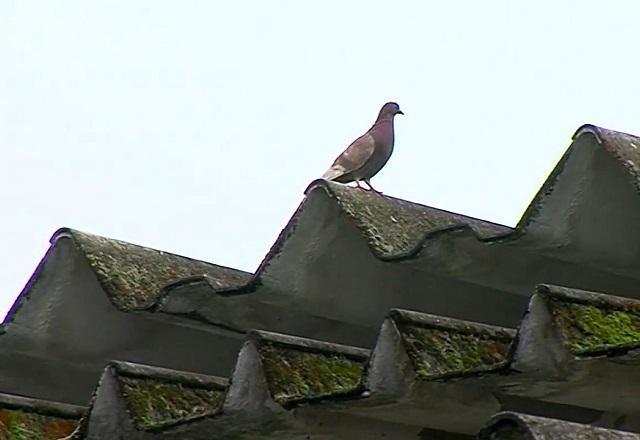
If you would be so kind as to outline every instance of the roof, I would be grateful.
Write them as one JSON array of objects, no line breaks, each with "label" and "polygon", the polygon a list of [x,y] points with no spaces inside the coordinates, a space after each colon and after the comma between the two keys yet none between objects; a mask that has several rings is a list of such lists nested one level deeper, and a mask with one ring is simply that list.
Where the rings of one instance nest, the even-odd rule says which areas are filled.
[{"label": "roof", "polygon": [[122,309],[137,309],[150,307],[166,286],[186,279],[201,278],[217,288],[229,288],[247,283],[250,275],[245,272],[125,242],[82,232],[72,229],[64,228],[57,231],[51,239],[52,244],[63,238],[71,238],[82,252],[114,305]]},{"label": "roof", "polygon": [[404,348],[418,377],[429,380],[453,377],[462,374],[484,373],[503,370],[508,362],[508,354],[515,335],[515,331],[505,328],[474,323],[416,312],[395,309],[390,311],[388,324],[394,326],[403,343]]},{"label": "roof", "polygon": [[151,430],[170,426],[217,414],[221,411],[226,387],[226,380],[203,375],[184,373],[166,369],[145,366],[122,362],[113,362],[113,369],[119,380],[121,388],[121,392],[135,426],[139,430]]},{"label": "roof", "polygon": [[626,133],[595,126],[596,125],[586,124],[579,128],[575,133],[573,137],[574,140],[585,135],[590,135],[594,136],[599,144],[612,156],[623,165],[640,190],[640,138],[636,136]]},{"label": "roof", "polygon": [[468,229],[478,240],[487,240],[507,235],[513,231],[510,227],[432,207],[362,190],[338,183],[322,180],[316,180],[309,185],[305,191],[306,197],[278,238],[263,262],[255,276],[258,277],[261,269],[268,266],[270,258],[276,256],[288,238],[295,233],[299,218],[316,195],[324,196],[335,202],[340,211],[350,218],[366,242],[374,256],[382,260],[396,260],[411,257],[418,253],[426,240],[438,234]]},{"label": "roof", "polygon": [[119,435],[130,433],[131,437],[136,432],[154,432],[165,431],[179,425],[214,416],[221,412],[228,381],[222,378],[126,362],[113,361],[106,367],[91,400],[90,409],[82,420],[73,438],[114,438]]},{"label": "roof", "polygon": [[577,129],[572,137],[573,142],[548,177],[524,213],[515,230],[523,231],[538,214],[556,188],[562,176],[565,172],[570,158],[584,150],[581,146],[581,142],[586,139],[593,139],[601,149],[621,165],[627,175],[629,183],[631,183],[636,191],[640,190],[640,150],[640,138],[633,135],[604,128],[589,124],[585,124]]},{"label": "roof", "polygon": [[484,240],[508,234],[513,230],[506,226],[451,212],[367,191],[361,191],[345,185],[322,180],[311,183],[306,192],[322,191],[336,200],[339,206],[354,222],[365,237],[373,253],[381,259],[395,259],[414,254],[425,239],[434,234],[461,228],[469,228],[479,239]]},{"label": "roof", "polygon": [[[614,355],[622,351],[635,349],[640,347],[640,303],[636,300],[555,286],[542,285],[538,290],[538,295],[544,299],[546,307],[551,314],[560,337],[564,344],[574,356],[597,355]],[[528,319],[535,319],[534,315]]]},{"label": "roof", "polygon": [[[274,402],[287,407],[299,403],[335,397],[358,395],[363,391],[363,380],[366,362],[369,354],[368,350],[304,338],[259,331],[255,331],[250,334],[239,355],[231,386],[228,407],[233,410],[255,405],[254,390],[246,395],[245,382],[265,385],[264,393],[269,394]],[[246,365],[259,365],[259,368],[246,368]]]},{"label": "roof", "polygon": [[[70,270],[53,283],[27,286],[40,291],[30,299],[41,307],[27,316],[42,318],[43,323],[21,322],[1,336],[0,343],[13,338],[12,350],[46,372],[62,366],[46,356],[68,341],[79,342],[77,320],[87,319],[113,337],[95,340],[109,346],[109,356],[86,407],[11,396],[0,399],[0,422],[42,435],[49,431],[75,438],[180,438],[199,439],[224,438],[428,438],[529,439],[638,438],[637,397],[640,393],[640,301],[638,297],[634,234],[612,221],[613,235],[595,233],[569,253],[570,240],[553,241],[541,234],[529,234],[530,219],[544,212],[543,226],[559,234],[574,232],[561,226],[566,219],[588,225],[601,223],[602,214],[634,224],[636,216],[614,204],[592,204],[599,197],[611,198],[611,190],[627,191],[611,175],[623,175],[637,193],[640,138],[585,125],[515,229],[441,210],[324,181],[313,181],[299,207],[254,275],[176,255],[66,229],[53,234],[52,248],[62,244],[80,256],[86,273],[73,272],[69,258],[38,269],[46,279],[55,271]],[[166,368],[171,356],[198,358],[198,372]],[[101,347],[88,345],[68,359],[102,363]],[[101,321],[104,304],[93,309],[80,307],[85,298],[115,306],[109,321]],[[210,359],[235,359],[235,367],[221,374],[220,362],[206,363]],[[56,335],[52,340],[28,338],[37,323],[38,329]],[[592,173],[589,186],[574,185],[585,169]],[[8,354],[0,364],[17,378],[15,365]],[[68,299],[44,300],[50,289]],[[157,337],[159,328],[183,338]],[[511,314],[505,325],[495,325],[499,315]],[[91,283],[70,284],[88,273]],[[144,356],[152,366],[130,361]],[[597,193],[596,199],[582,198],[589,192]],[[620,271],[620,260],[631,269]],[[46,319],[55,312],[58,320]]]},{"label": "roof", "polygon": [[[381,327],[377,343],[371,350],[263,331],[253,331],[246,336],[227,388],[225,380],[148,367],[117,363],[107,368],[105,374],[117,377],[118,394],[126,403],[131,424],[135,429],[167,433],[179,428],[193,434],[215,428],[222,438],[239,433],[236,420],[249,420],[266,438],[279,438],[280,433],[310,430],[315,416],[326,413],[345,419],[381,420],[393,426],[419,426],[421,430],[472,435],[499,409],[528,410],[548,416],[559,415],[595,422],[605,414],[625,414],[634,410],[640,388],[637,372],[640,367],[640,301],[557,286],[541,285],[531,299],[528,311],[517,330],[403,310],[391,310]],[[562,422],[516,415],[503,415],[492,421],[479,438],[484,438],[506,419],[515,420],[538,438],[546,432],[568,429]],[[114,387],[102,378],[95,395],[105,394],[105,387]],[[89,413],[100,417],[94,402]],[[342,432],[338,425],[328,431]]]},{"label": "roof", "polygon": [[22,397],[14,395],[0,394],[0,439],[24,439],[55,440],[71,434],[78,425],[81,416],[87,408],[78,406]]},{"label": "roof", "polygon": [[550,439],[581,440],[593,439],[602,440],[632,440],[639,439],[640,435],[622,431],[605,429],[582,424],[568,422],[560,420],[515,413],[505,412],[493,417],[478,435],[478,440],[546,440]]}]

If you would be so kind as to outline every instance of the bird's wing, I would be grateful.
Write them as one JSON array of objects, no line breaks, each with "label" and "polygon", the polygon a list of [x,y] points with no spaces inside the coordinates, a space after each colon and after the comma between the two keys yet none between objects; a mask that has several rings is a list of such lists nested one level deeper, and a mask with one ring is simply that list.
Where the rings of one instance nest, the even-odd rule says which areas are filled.
[{"label": "bird's wing", "polygon": [[355,171],[364,166],[374,153],[375,149],[375,141],[373,137],[370,133],[366,133],[354,141],[346,148],[342,154],[338,156],[332,165],[322,177],[328,180],[331,180],[341,176]]}]

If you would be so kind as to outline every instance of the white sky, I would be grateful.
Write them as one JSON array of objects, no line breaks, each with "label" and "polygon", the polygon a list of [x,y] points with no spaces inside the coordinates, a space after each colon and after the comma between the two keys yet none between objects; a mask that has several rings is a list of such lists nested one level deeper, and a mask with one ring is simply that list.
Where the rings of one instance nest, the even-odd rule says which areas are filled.
[{"label": "white sky", "polygon": [[567,145],[574,130],[584,122],[640,134],[640,69],[637,1],[323,1],[58,1],[4,0],[0,2],[0,192],[3,238],[0,250],[0,315],[6,312],[48,247],[48,238],[58,227],[66,226],[253,272],[300,201],[306,185],[323,172],[350,141],[369,128],[384,101],[395,99],[407,115],[396,120],[396,151],[385,169],[373,179],[374,185],[388,194],[513,226]]}]

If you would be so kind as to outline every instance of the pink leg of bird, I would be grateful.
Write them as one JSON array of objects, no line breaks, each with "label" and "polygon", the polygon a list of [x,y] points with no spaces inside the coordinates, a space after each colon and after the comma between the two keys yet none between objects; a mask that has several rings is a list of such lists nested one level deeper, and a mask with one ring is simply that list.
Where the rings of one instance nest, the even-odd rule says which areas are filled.
[{"label": "pink leg of bird", "polygon": [[367,191],[365,190],[368,190],[360,185],[360,181],[359,180],[355,180],[356,185],[357,189],[363,190]]},{"label": "pink leg of bird", "polygon": [[374,188],[373,187],[368,179],[364,179],[364,182],[369,186],[369,190],[381,195],[382,195],[382,192],[379,191]]}]

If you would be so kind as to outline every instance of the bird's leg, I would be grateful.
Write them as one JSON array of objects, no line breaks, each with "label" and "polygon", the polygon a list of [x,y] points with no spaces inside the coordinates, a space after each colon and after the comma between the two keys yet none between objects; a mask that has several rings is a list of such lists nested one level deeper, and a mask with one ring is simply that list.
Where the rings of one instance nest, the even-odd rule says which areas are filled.
[{"label": "bird's leg", "polygon": [[366,192],[366,188],[365,188],[360,185],[360,181],[359,180],[355,180],[356,186],[357,188],[361,190],[365,190]]},{"label": "bird's leg", "polygon": [[369,190],[374,192],[378,194],[382,194],[383,193],[379,191],[374,188],[373,187],[370,182],[369,179],[364,179],[363,181],[369,186]]}]

